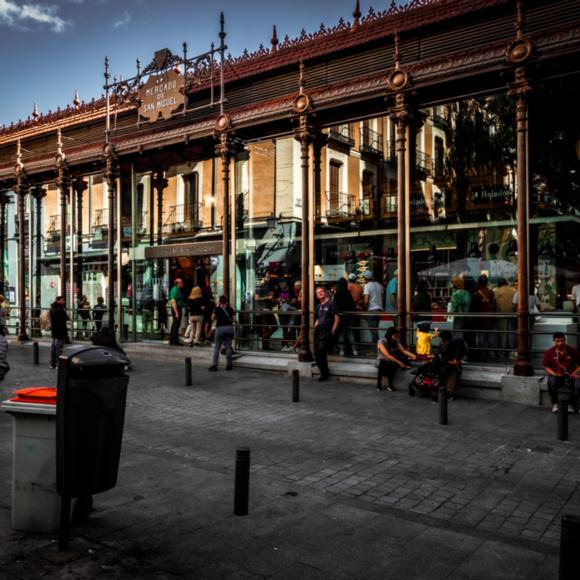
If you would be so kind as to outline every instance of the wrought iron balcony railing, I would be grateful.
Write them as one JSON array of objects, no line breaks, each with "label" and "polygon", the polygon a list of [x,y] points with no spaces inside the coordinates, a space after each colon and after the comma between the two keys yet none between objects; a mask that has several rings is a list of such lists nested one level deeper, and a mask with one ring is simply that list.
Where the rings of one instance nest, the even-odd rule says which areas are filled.
[{"label": "wrought iron balcony railing", "polygon": [[333,141],[350,147],[354,147],[354,139],[352,130],[350,125],[343,125],[336,127],[330,127],[328,134],[329,141]]},{"label": "wrought iron balcony railing", "polygon": [[383,151],[383,138],[381,134],[367,127],[364,126],[360,128],[361,134],[361,141],[360,148],[361,152],[369,153],[377,155],[382,155]]},{"label": "wrought iron balcony railing", "polygon": [[170,234],[194,231],[200,230],[202,226],[201,213],[201,202],[196,204],[186,205],[182,204],[169,207],[169,211],[163,225],[163,230],[165,234]]}]

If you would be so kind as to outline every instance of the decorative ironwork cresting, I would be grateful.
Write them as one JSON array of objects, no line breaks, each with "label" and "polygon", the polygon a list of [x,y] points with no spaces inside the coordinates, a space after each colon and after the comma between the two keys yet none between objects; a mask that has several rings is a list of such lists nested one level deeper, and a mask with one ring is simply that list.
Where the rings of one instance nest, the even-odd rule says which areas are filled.
[{"label": "decorative ironwork cresting", "polygon": [[[224,16],[221,12],[220,19],[220,42],[218,48],[212,43],[209,50],[192,57],[188,57],[187,44],[183,42],[181,55],[173,54],[167,47],[156,52],[152,61],[142,70],[140,60],[136,59],[136,75],[127,79],[113,77],[111,83],[110,64],[109,59],[105,56],[104,85],[107,117],[106,122],[106,141],[109,141],[111,131],[115,129],[117,111],[123,107],[138,107],[137,126],[144,122],[154,122],[161,118],[167,119],[175,115],[202,109],[209,109],[219,105],[221,113],[225,102],[224,79],[225,52],[227,48],[225,43]],[[187,96],[191,89],[202,86],[209,90],[209,101],[192,109],[187,109]],[[216,97],[216,89],[219,85],[219,97]],[[215,61],[219,54],[219,64]],[[110,122],[113,115],[113,128]]]}]

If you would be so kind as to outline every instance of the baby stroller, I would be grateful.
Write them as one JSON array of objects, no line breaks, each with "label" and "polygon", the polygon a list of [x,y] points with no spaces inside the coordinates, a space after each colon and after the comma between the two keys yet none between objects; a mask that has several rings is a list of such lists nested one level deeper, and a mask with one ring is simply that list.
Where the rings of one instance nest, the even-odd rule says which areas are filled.
[{"label": "baby stroller", "polygon": [[408,387],[409,392],[409,396],[413,396],[417,395],[425,397],[429,397],[433,400],[437,400],[438,396],[438,390],[440,383],[439,376],[437,370],[437,361],[435,360],[424,364],[418,368],[414,377]]}]

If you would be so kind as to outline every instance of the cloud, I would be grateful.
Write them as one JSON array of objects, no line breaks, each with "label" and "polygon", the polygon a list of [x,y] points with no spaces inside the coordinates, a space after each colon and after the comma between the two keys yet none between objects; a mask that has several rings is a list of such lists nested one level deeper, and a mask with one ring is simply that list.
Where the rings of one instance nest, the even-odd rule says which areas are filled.
[{"label": "cloud", "polygon": [[37,4],[21,4],[17,3],[12,0],[0,0],[0,23],[11,27],[22,28],[31,23],[41,25],[46,25],[53,31],[59,33],[64,31],[71,23],[61,18],[56,12],[56,8]]},{"label": "cloud", "polygon": [[129,12],[125,11],[124,10],[123,14],[113,21],[111,26],[115,29],[127,26],[130,22],[131,20],[131,16]]}]

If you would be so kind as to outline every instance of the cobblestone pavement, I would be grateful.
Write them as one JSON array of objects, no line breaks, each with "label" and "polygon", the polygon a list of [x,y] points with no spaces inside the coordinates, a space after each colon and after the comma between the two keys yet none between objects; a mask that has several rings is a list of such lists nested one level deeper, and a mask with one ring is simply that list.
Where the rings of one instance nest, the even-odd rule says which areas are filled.
[{"label": "cobblestone pavement", "polygon": [[[557,442],[555,417],[544,409],[510,404],[457,399],[449,405],[450,426],[438,426],[438,406],[427,400],[408,397],[405,392],[381,393],[366,385],[302,380],[300,403],[291,403],[291,381],[285,376],[241,370],[212,374],[204,368],[193,368],[194,387],[185,387],[183,366],[137,359],[130,381],[123,454],[118,487],[96,497],[97,513],[75,533],[75,558],[55,562],[54,545],[48,538],[9,530],[11,440],[11,418],[0,415],[0,540],[5,540],[6,554],[1,561],[8,578],[26,578],[31,569],[41,570],[45,577],[66,572],[76,577],[227,578],[556,578],[560,518],[563,513],[580,514],[580,416],[570,417],[570,442]],[[252,454],[250,515],[246,518],[231,517],[234,450],[242,444],[250,447]],[[27,347],[11,347],[12,370],[2,385],[3,400],[18,385],[54,384],[56,374],[45,367],[33,367]]]}]

